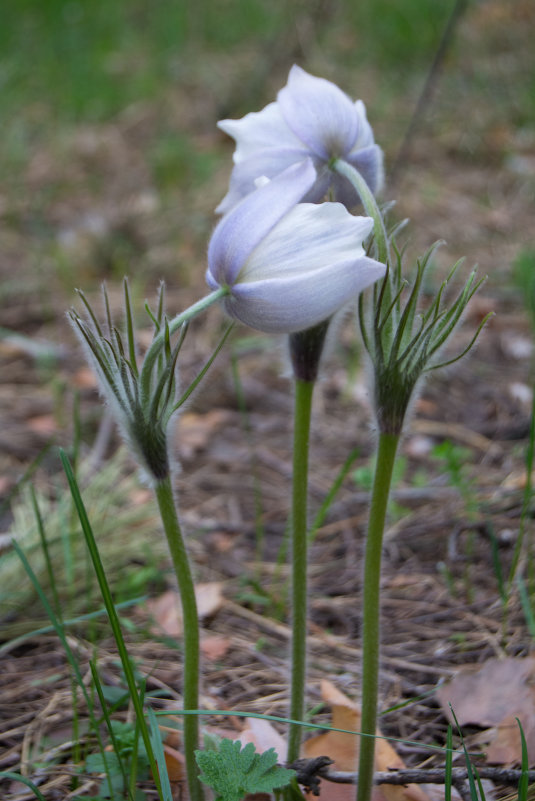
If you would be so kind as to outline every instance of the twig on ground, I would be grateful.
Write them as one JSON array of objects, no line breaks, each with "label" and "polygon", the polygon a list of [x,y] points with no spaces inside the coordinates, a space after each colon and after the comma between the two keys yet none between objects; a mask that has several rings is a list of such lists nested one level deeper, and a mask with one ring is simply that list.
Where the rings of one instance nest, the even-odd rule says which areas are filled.
[{"label": "twig on ground", "polygon": [[[403,769],[392,771],[379,771],[374,773],[374,784],[405,785],[409,783],[420,784],[444,784],[446,772],[444,768],[423,768],[421,769]],[[512,769],[497,767],[482,766],[477,768],[477,773],[481,779],[488,779],[504,785],[514,785],[518,783],[524,772],[520,769]],[[345,771],[333,771],[325,767],[320,767],[316,774],[324,779],[336,783],[358,783],[358,773]],[[465,767],[452,768],[452,784],[460,791],[460,785],[465,783],[468,779],[468,772]],[[529,770],[528,775],[528,781],[535,782],[535,770]]]}]

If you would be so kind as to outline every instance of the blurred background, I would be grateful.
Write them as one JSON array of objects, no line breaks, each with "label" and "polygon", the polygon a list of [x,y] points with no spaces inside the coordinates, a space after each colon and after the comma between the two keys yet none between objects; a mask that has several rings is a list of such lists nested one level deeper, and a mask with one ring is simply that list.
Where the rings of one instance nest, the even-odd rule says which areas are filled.
[{"label": "blurred background", "polygon": [[[531,0],[339,0],[151,0],[5,0],[0,28],[0,87],[2,102],[0,147],[0,292],[2,373],[6,388],[0,402],[5,473],[26,464],[69,420],[57,412],[69,386],[84,387],[85,377],[57,371],[67,356],[80,362],[63,312],[75,301],[75,286],[93,296],[104,279],[113,299],[128,274],[139,311],[163,278],[168,285],[170,313],[175,313],[204,292],[205,248],[215,222],[214,209],[226,191],[234,143],[216,128],[217,119],[241,116],[274,100],[293,62],[340,85],[351,97],[362,99],[386,160],[385,201],[396,199],[395,216],[412,218],[409,248],[419,254],[439,238],[447,240],[436,261],[445,268],[462,255],[491,276],[484,291],[505,310],[518,308],[519,296],[510,279],[517,260],[534,269],[533,220],[535,184],[535,7]],[[211,322],[204,322],[195,342],[196,351],[208,352],[214,341]],[[222,319],[215,312],[207,319],[219,327]]]},{"label": "blurred background", "polygon": [[[31,297],[43,308],[56,309],[56,292],[70,293],[75,284],[87,289],[104,278],[115,281],[127,273],[134,282],[156,282],[161,276],[174,286],[202,288],[206,241],[214,221],[213,209],[225,192],[233,144],[215,128],[217,119],[240,116],[273,100],[293,63],[339,84],[351,97],[364,99],[377,140],[386,151],[386,199],[396,198],[400,215],[410,214],[425,246],[440,236],[462,254],[476,239],[484,269],[494,266],[488,245],[507,243],[508,259],[530,234],[522,230],[525,220],[510,220],[511,204],[519,215],[532,200],[535,169],[535,57],[532,49],[535,11],[530,0],[366,0],[357,3],[346,0],[197,0],[193,3],[182,0],[21,0],[3,3],[0,31],[0,89],[2,98],[0,216],[3,325],[19,327],[19,307]],[[438,53],[439,67],[420,106],[409,143],[406,134]]]}]

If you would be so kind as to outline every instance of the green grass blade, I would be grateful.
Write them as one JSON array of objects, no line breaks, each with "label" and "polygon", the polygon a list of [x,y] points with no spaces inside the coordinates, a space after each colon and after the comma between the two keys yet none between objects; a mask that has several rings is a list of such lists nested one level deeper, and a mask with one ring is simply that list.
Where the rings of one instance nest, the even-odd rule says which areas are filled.
[{"label": "green grass blade", "polygon": [[520,731],[522,755],[521,765],[522,775],[518,787],[518,797],[517,801],[527,801],[529,781],[529,759],[526,740],[520,720],[516,718]]},{"label": "green grass blade", "polygon": [[27,778],[19,774],[12,772],[7,771],[5,772],[0,772],[0,778],[11,779],[9,780],[17,781],[27,786],[34,794],[38,801],[46,801],[45,797],[42,794],[33,782],[32,782]]},{"label": "green grass blade", "polygon": [[452,795],[452,778],[453,756],[453,744],[452,727],[449,723],[448,728],[446,742],[445,778],[445,792],[444,801],[451,801]]},{"label": "green grass blade", "polygon": [[309,541],[309,545],[313,543],[318,530],[322,526],[332,504],[346,477],[353,465],[359,454],[359,449],[353,448],[340,469],[316,515],[308,534]]},{"label": "green grass blade", "polygon": [[[330,726],[323,723],[313,723],[305,721],[300,721],[284,717],[247,711],[210,710],[210,716],[216,716],[245,718],[249,717],[261,720],[286,724],[295,724],[309,729],[327,731],[333,731],[363,737],[379,738],[390,742],[416,746],[438,752],[444,752],[445,747],[419,741],[414,741],[403,738],[373,734],[366,734],[359,731],[344,729]],[[192,715],[206,715],[208,711],[199,709],[193,710],[173,709],[157,710],[153,713],[157,716],[164,716],[175,715],[179,716]],[[467,756],[471,756],[480,758],[485,755],[481,752],[466,752]]]},{"label": "green grass blade", "polygon": [[153,709],[149,707],[148,712],[150,727],[151,741],[156,759],[163,795],[163,801],[173,801],[172,793],[168,775],[164,752],[157,719]]},{"label": "green grass blade", "polygon": [[30,565],[25,555],[16,540],[12,540],[12,546],[20,559],[46,613],[51,621],[53,628],[61,642],[66,654],[67,658],[86,701],[91,715],[93,706],[92,700],[85,687],[78,663],[66,639],[62,623],[60,622],[46,597],[37,577]]},{"label": "green grass blade", "polygon": [[509,575],[509,584],[511,586],[515,578],[522,551],[522,547],[524,542],[526,529],[533,492],[533,487],[532,478],[535,461],[535,383],[533,389],[533,395],[528,442],[526,453],[526,484],[524,489],[519,531],[513,555],[512,563]]},{"label": "green grass blade", "polygon": [[[27,640],[42,634],[46,634],[55,631],[54,625],[48,625],[33,630],[10,640],[4,643],[0,646],[0,656],[8,652],[22,643]],[[62,627],[66,628],[70,626],[74,626],[86,621],[90,621],[107,614],[106,608],[103,608],[90,613],[83,614],[67,620],[62,620]],[[145,595],[136,598],[121,602],[115,605],[116,610],[127,608],[133,606],[138,605],[146,600],[149,597]]]},{"label": "green grass blade", "polygon": [[526,587],[522,578],[518,575],[517,580],[517,584],[522,608],[528,629],[531,637],[535,640],[535,617],[529,596]]},{"label": "green grass blade", "polygon": [[13,539],[12,546],[22,562],[28,576],[35,589],[40,600],[47,614],[62,645],[66,655],[67,660],[73,672],[75,679],[81,690],[87,705],[91,725],[95,733],[101,752],[104,748],[98,722],[95,717],[93,700],[86,687],[77,661],[70,647],[65,635],[63,626],[56,616],[39,582],[24,553],[17,542]]},{"label": "green grass blade", "polygon": [[[450,710],[458,730],[464,754],[468,777],[469,786],[470,790],[470,794],[472,801],[485,801],[484,794],[479,800],[476,784],[476,778],[477,772],[474,775],[474,770],[470,761],[470,755],[466,748],[463,735],[454,711],[450,703]],[[479,777],[477,777],[477,780],[480,786]]]},{"label": "green grass blade", "polygon": [[[100,703],[103,715],[114,751],[119,765],[123,780],[123,787],[127,789],[128,783],[125,768],[120,753],[120,748],[114,733],[105,697],[102,688],[96,665],[96,661],[94,658],[90,660],[90,668],[94,684]],[[106,748],[101,753],[104,763],[106,778],[110,795],[110,799],[114,797],[114,791],[112,783],[111,774],[107,763]],[[130,793],[129,793],[131,801],[134,801]]]},{"label": "green grass blade", "polygon": [[71,493],[89,551],[99,586],[108,615],[132,701],[141,729],[141,733],[147,753],[150,765],[160,798],[161,798],[161,786],[148,728],[145,720],[143,707],[137,689],[136,681],[121,629],[120,624],[93,532],[81,496],[80,491],[69,461],[64,451],[60,449],[60,457],[67,479]]},{"label": "green grass blade", "polygon": [[61,621],[61,606],[58,594],[48,546],[48,542],[45,531],[44,526],[35,491],[35,489],[32,485],[30,488],[30,496],[38,531],[42,549],[45,561],[46,569],[53,597],[53,602],[55,613]]}]

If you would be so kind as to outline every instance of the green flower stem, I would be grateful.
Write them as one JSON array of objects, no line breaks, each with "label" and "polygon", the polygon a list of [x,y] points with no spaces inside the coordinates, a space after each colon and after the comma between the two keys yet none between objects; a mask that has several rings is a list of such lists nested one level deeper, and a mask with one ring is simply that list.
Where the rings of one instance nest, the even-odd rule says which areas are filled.
[{"label": "green flower stem", "polygon": [[400,435],[381,433],[379,439],[377,458],[367,535],[364,570],[362,639],[363,660],[362,665],[362,709],[361,730],[363,734],[368,736],[361,737],[358,776],[357,801],[370,801],[373,783],[378,687],[379,655],[380,645],[380,583],[382,548],[386,514],[394,464]]},{"label": "green flower stem", "polygon": [[[199,666],[199,627],[194,585],[187,554],[179,522],[170,477],[155,483],[155,492],[177,579],[182,608],[184,635],[183,706],[185,710],[198,710]],[[190,801],[203,801],[204,795],[198,776],[198,770],[194,753],[198,746],[198,715],[186,715],[183,722],[184,742],[184,750]]]},{"label": "green flower stem", "polygon": [[[312,399],[315,382],[295,379],[293,462],[292,521],[292,616],[291,680],[290,718],[295,721],[302,721],[304,717],[306,670],[307,596],[307,531],[308,457]],[[289,732],[287,760],[289,764],[299,758],[302,727],[292,723]]]},{"label": "green flower stem", "polygon": [[383,219],[374,196],[364,179],[357,169],[343,160],[338,159],[333,162],[332,167],[338,173],[346,178],[353,186],[361,199],[363,205],[366,212],[374,221],[374,232],[377,249],[377,260],[383,264],[387,264],[388,252],[388,240]]},{"label": "green flower stem", "polygon": [[[229,287],[221,287],[203,298],[178,315],[171,319],[168,323],[168,330],[171,337],[183,324],[189,321],[229,293]],[[150,396],[150,391],[152,372],[159,354],[165,343],[165,332],[163,329],[154,339],[151,344],[145,355],[141,372],[140,384],[142,397],[147,398]]]}]

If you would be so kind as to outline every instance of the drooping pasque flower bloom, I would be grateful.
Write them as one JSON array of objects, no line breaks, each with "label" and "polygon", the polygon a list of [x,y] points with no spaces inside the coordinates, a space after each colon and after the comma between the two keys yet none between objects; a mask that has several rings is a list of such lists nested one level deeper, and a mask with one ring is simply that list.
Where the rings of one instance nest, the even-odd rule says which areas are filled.
[{"label": "drooping pasque flower bloom", "polygon": [[312,204],[299,202],[314,186],[317,176],[311,159],[304,159],[249,194],[220,221],[212,236],[208,251],[207,283],[213,289],[228,287],[229,293],[223,301],[227,314],[258,330],[268,333],[290,333],[307,329],[329,318],[371,284],[384,276],[386,266],[366,256],[362,244],[371,231],[373,223],[370,218],[353,216],[339,203]]},{"label": "drooping pasque flower bloom", "polygon": [[383,160],[381,148],[374,142],[373,132],[367,120],[364,104],[358,99],[355,103],[336,85],[324,79],[313,76],[295,65],[291,68],[286,86],[279,91],[276,102],[268,104],[262,111],[249,113],[240,120],[222,120],[217,125],[225,132],[236,140],[233,169],[228,193],[217,208],[218,213],[226,213],[242,198],[255,189],[255,181],[259,176],[274,177],[292,164],[310,156],[317,171],[317,177],[304,199],[307,202],[319,203],[331,190],[333,198],[351,209],[360,201],[357,192],[346,179],[331,170],[329,164],[333,159],[344,159],[359,171],[374,194],[380,189],[383,181]]}]

